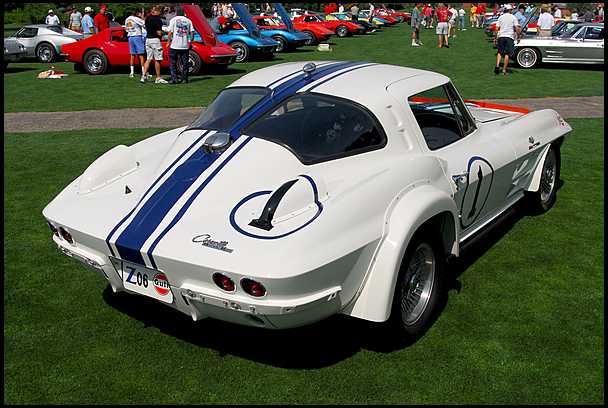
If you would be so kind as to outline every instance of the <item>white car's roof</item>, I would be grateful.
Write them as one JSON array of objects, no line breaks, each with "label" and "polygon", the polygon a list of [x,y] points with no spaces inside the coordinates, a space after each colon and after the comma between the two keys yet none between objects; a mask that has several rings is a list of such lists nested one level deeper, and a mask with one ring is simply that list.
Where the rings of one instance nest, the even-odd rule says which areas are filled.
[{"label": "white car's roof", "polygon": [[[441,74],[424,70],[386,64],[368,63],[363,63],[353,68],[347,68],[312,82],[308,85],[303,87],[299,92],[303,92],[313,88],[314,92],[336,96],[352,100],[370,108],[375,107],[382,109],[381,105],[386,103],[386,92],[377,92],[381,90],[385,90],[392,84],[399,82],[399,91],[406,97],[448,82],[449,78]],[[260,86],[265,87],[272,86],[278,79],[301,72],[304,65],[309,62],[303,62],[283,63],[260,69],[245,75],[229,86]],[[325,66],[336,61],[313,61],[320,67]]]}]

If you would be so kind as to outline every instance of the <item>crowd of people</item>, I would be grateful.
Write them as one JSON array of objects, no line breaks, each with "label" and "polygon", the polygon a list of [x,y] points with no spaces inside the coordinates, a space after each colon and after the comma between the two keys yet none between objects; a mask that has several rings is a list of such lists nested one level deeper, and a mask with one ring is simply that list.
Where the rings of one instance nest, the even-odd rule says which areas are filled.
[{"label": "crowd of people", "polygon": [[438,48],[449,48],[449,38],[456,38],[456,30],[465,31],[465,20],[466,12],[462,5],[457,10],[453,5],[441,3],[438,4],[436,8],[431,7],[430,4],[424,5],[421,3],[415,3],[410,22],[412,31],[412,47],[418,47],[423,45],[420,39],[420,31],[421,27],[429,29],[435,26],[435,31],[438,37]]}]

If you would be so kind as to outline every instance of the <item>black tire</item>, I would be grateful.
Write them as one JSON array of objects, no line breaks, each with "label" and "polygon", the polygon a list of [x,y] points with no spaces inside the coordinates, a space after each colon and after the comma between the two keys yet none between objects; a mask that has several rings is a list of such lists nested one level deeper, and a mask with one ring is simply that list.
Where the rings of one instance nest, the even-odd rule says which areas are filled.
[{"label": "black tire", "polygon": [[55,61],[57,57],[57,53],[54,46],[47,42],[43,42],[38,45],[35,50],[36,56],[39,62],[45,63],[49,63]]},{"label": "black tire", "polygon": [[230,42],[230,46],[237,51],[237,55],[235,61],[236,62],[244,62],[248,60],[250,52],[249,47],[244,43],[240,41],[235,41],[231,43]]},{"label": "black tire", "polygon": [[539,52],[535,48],[529,47],[524,47],[516,50],[515,58],[517,65],[523,68],[528,69],[536,67],[540,62],[541,58]]},{"label": "black tire", "polygon": [[554,143],[551,146],[542,164],[542,169],[541,178],[538,191],[532,192],[526,192],[526,201],[528,212],[532,215],[538,215],[547,212],[555,204],[560,173],[561,159],[558,145]]},{"label": "black tire", "polygon": [[305,45],[310,46],[318,44],[315,36],[314,33],[308,30],[304,30],[303,33],[305,33],[312,37],[305,43]]},{"label": "black tire", "polygon": [[99,75],[104,74],[107,70],[109,65],[107,59],[105,55],[101,50],[93,49],[94,50],[87,51],[83,58],[83,62],[84,68],[86,72],[92,75]]},{"label": "black tire", "polygon": [[[202,60],[200,56],[194,51],[190,49],[188,57],[189,58],[188,63],[188,75],[198,75],[202,68]],[[180,77],[182,76],[181,73],[183,69],[178,59],[177,68],[178,72],[180,72]]]},{"label": "black tire", "polygon": [[[428,232],[420,229],[412,238],[404,255],[396,284],[391,315],[388,323],[402,339],[412,342],[421,337],[435,321],[447,298],[447,284],[445,274],[445,267],[446,257],[438,234]],[[420,262],[419,257],[425,261],[419,271],[412,267]],[[432,258],[432,264],[428,263]],[[425,277],[427,273],[426,279],[420,279]]]},{"label": "black tire", "polygon": [[341,25],[337,27],[336,28],[336,35],[341,38],[348,36],[349,32],[347,27],[345,25]]},{"label": "black tire", "polygon": [[277,47],[276,52],[284,52],[288,50],[289,49],[289,45],[287,41],[284,37],[277,35],[272,37],[275,41],[279,42],[279,46]]}]

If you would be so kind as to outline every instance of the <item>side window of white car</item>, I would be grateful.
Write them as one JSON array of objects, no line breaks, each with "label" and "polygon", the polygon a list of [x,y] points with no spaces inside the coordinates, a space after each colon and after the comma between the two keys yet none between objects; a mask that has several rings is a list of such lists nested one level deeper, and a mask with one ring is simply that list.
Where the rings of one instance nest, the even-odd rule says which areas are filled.
[{"label": "side window of white car", "polygon": [[446,84],[417,94],[412,96],[408,99],[408,103],[414,115],[429,149],[434,150],[441,148],[457,141],[469,134],[475,129],[475,125],[459,97],[457,95],[451,84]]},{"label": "side window of white car", "polygon": [[604,32],[603,28],[599,27],[589,27],[586,32],[585,35],[585,39],[594,40],[599,40],[604,38]]},{"label": "side window of white car", "polygon": [[37,28],[23,28],[23,29],[19,31],[16,35],[16,37],[21,38],[32,38],[37,36],[38,30]]}]

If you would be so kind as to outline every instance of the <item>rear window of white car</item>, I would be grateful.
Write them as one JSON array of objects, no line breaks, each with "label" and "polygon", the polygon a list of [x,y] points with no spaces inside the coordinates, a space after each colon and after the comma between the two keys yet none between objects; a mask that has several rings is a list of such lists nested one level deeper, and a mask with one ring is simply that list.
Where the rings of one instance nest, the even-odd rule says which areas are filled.
[{"label": "rear window of white car", "polygon": [[289,149],[305,164],[312,164],[380,149],[386,145],[386,135],[375,117],[366,108],[353,102],[339,98],[311,93],[293,96],[272,109],[242,132],[247,135],[272,141]]},{"label": "rear window of white car", "polygon": [[269,93],[268,88],[255,88],[235,87],[222,90],[210,105],[189,125],[188,129],[226,130],[231,128],[242,115],[261,99]]}]

